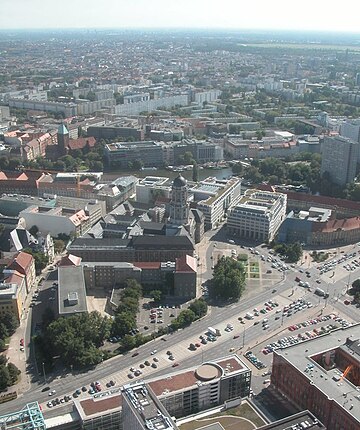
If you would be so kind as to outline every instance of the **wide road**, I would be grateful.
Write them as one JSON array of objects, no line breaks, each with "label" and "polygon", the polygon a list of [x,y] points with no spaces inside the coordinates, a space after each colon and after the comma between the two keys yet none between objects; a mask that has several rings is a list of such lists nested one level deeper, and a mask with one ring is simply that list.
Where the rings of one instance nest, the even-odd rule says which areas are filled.
[{"label": "wide road", "polygon": [[[60,397],[66,394],[71,394],[74,390],[95,380],[99,380],[104,384],[111,379],[127,380],[126,376],[129,372],[129,368],[150,358],[151,351],[156,348],[158,357],[166,357],[166,351],[171,350],[175,352],[176,360],[180,362],[181,369],[199,364],[203,361],[228,355],[230,347],[242,348],[244,343],[244,349],[264,340],[264,336],[270,337],[281,330],[282,319],[275,320],[275,310],[267,317],[271,323],[268,331],[264,332],[261,324],[254,326],[253,321],[247,321],[244,326],[237,320],[238,316],[244,316],[246,312],[255,308],[262,308],[264,304],[270,297],[281,304],[292,300],[297,297],[304,297],[319,309],[326,306],[329,313],[332,307],[337,308],[351,319],[355,321],[359,319],[359,310],[351,306],[345,306],[340,298],[346,289],[347,275],[340,277],[333,283],[327,285],[330,296],[327,301],[295,285],[294,278],[299,275],[298,268],[293,268],[287,275],[285,279],[276,285],[277,294],[272,294],[270,290],[262,290],[254,296],[241,300],[236,304],[220,307],[212,307],[209,315],[184,330],[165,336],[166,340],[157,339],[138,348],[139,355],[134,359],[131,352],[123,356],[117,356],[97,366],[96,369],[81,373],[64,375],[47,381],[51,388],[56,390],[56,396]],[[19,409],[26,403],[36,400],[42,403],[49,400],[47,393],[41,393],[44,383],[35,383],[30,390],[14,401],[0,405],[1,414]],[[187,351],[185,347],[191,342],[197,341],[200,334],[204,333],[208,326],[219,327],[223,334],[217,341],[206,345],[193,352]],[[159,369],[144,372],[144,378],[165,374],[172,370],[170,361],[160,358]],[[206,259],[210,265],[214,246],[211,242],[206,251]],[[233,332],[229,333],[223,332],[227,321],[231,321],[235,327]],[[318,274],[317,269],[313,267],[308,270],[313,281]],[[206,280],[211,272],[207,263],[207,270],[202,276]],[[286,326],[290,324],[295,315],[286,319]],[[267,250],[261,248],[261,253],[267,257]],[[50,411],[53,412],[59,411],[59,406]],[[240,335],[237,339],[233,339],[233,334]],[[262,315],[258,319],[266,317]]]}]

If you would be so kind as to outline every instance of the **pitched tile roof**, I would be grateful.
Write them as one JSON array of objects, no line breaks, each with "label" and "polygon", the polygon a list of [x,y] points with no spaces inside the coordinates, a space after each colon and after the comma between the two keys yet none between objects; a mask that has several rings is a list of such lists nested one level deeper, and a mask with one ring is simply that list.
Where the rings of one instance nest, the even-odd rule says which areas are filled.
[{"label": "pitched tile roof", "polygon": [[8,267],[9,268],[15,270],[16,270],[21,273],[26,275],[33,260],[32,254],[31,256],[30,254],[20,251],[14,258]]}]

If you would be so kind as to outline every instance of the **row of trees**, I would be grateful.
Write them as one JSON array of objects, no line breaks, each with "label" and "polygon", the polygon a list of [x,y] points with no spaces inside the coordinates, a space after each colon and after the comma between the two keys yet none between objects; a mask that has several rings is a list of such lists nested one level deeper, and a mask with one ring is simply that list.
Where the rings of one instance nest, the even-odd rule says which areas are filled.
[{"label": "row of trees", "polygon": [[211,296],[216,299],[231,300],[235,301],[239,300],[245,289],[245,268],[243,262],[234,259],[230,257],[222,256],[215,266],[214,271],[209,290]]},{"label": "row of trees", "polygon": [[111,331],[113,335],[122,337],[130,334],[130,332],[136,328],[136,317],[139,310],[139,302],[142,295],[142,287],[136,280],[132,279],[127,279],[124,284],[124,288],[121,295],[121,301],[117,308],[115,312],[115,317],[113,322]]}]

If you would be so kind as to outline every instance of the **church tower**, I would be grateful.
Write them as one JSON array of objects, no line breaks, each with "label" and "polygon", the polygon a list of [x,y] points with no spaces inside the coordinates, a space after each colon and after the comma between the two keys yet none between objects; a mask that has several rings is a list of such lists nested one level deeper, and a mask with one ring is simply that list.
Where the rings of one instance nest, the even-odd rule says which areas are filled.
[{"label": "church tower", "polygon": [[182,225],[186,226],[189,221],[189,213],[188,192],[188,188],[186,179],[180,174],[174,180],[172,185],[172,189],[170,205],[169,213],[170,211],[169,223],[176,225]]},{"label": "church tower", "polygon": [[58,128],[57,136],[59,153],[61,155],[66,155],[69,141],[69,133],[67,127],[63,124],[61,124]]}]

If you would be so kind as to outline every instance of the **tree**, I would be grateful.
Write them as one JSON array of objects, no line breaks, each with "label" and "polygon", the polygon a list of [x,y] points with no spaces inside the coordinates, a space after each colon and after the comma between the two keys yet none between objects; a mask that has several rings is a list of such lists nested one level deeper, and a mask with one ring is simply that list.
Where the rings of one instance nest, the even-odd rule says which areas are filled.
[{"label": "tree", "polygon": [[137,159],[132,162],[132,168],[135,170],[141,170],[144,164],[142,161],[142,160]]},{"label": "tree", "polygon": [[6,326],[3,322],[0,322],[0,339],[3,339],[9,336],[9,332]]},{"label": "tree", "polygon": [[218,297],[227,300],[231,299],[234,300],[238,300],[241,296],[245,288],[245,270],[242,262],[232,259],[233,258],[223,256],[214,268],[214,275],[211,281],[211,294],[216,298]]},{"label": "tree", "polygon": [[199,173],[198,166],[196,162],[193,163],[192,178],[194,182],[198,182],[199,178]]},{"label": "tree", "polygon": [[286,252],[287,260],[290,263],[295,263],[302,257],[303,251],[301,244],[298,242],[297,242],[287,246]]},{"label": "tree", "polygon": [[112,326],[112,333],[117,336],[123,336],[130,333],[129,332],[136,326],[136,319],[132,313],[128,312],[122,312],[120,313],[115,315]]},{"label": "tree", "polygon": [[0,365],[0,391],[4,390],[9,386],[11,385],[11,378],[8,367],[4,365]]},{"label": "tree", "polygon": [[7,366],[11,382],[10,386],[16,383],[21,372],[17,367],[17,366],[10,362],[9,362]]},{"label": "tree", "polygon": [[39,230],[37,226],[35,225],[33,225],[29,230],[29,231],[32,236],[36,237]]},{"label": "tree", "polygon": [[127,334],[128,335],[125,335],[121,342],[123,347],[125,350],[129,350],[133,349],[136,345],[136,341],[135,337]]},{"label": "tree", "polygon": [[189,325],[194,321],[195,321],[196,317],[195,313],[191,310],[189,309],[185,309],[180,312],[177,318],[177,321],[179,325],[179,327],[185,327]]},{"label": "tree", "polygon": [[59,239],[55,239],[54,242],[54,249],[56,254],[58,254],[62,253],[65,248],[65,245],[64,241]]},{"label": "tree", "polygon": [[16,330],[19,326],[19,323],[14,313],[10,311],[5,311],[7,312],[3,313],[0,319],[0,323],[4,324],[8,332],[8,335],[11,336]]},{"label": "tree", "polygon": [[241,163],[237,163],[232,166],[232,171],[234,175],[242,175],[243,171],[243,167]]},{"label": "tree", "polygon": [[132,314],[136,315],[139,309],[139,301],[136,297],[126,296],[124,297],[123,297],[115,312],[118,314],[124,312],[129,312]]},{"label": "tree", "polygon": [[151,291],[150,291],[149,295],[153,300],[155,302],[160,302],[162,295],[162,291],[160,290],[153,290]]},{"label": "tree", "polygon": [[6,349],[6,345],[4,339],[0,338],[0,352],[2,352]]},{"label": "tree", "polygon": [[197,299],[193,301],[192,301],[189,306],[189,309],[193,311],[196,317],[196,318],[200,318],[206,315],[208,307],[206,302],[202,299]]},{"label": "tree", "polygon": [[124,287],[123,296],[132,297],[139,299],[142,297],[142,287],[136,280],[132,278],[129,278],[125,280]]},{"label": "tree", "polygon": [[40,274],[42,270],[46,267],[49,261],[49,257],[42,252],[38,252],[31,249],[27,248],[23,250],[25,252],[32,255],[35,261],[35,269],[37,274]]}]

